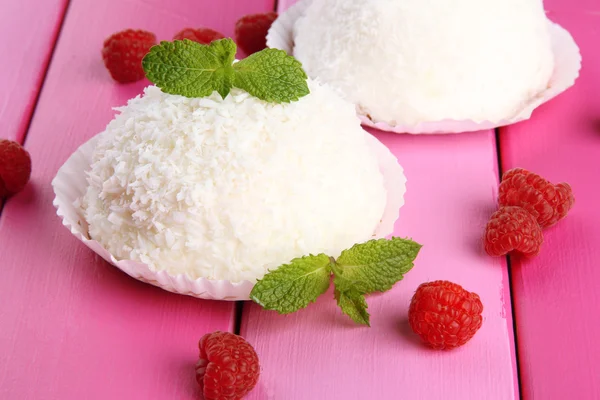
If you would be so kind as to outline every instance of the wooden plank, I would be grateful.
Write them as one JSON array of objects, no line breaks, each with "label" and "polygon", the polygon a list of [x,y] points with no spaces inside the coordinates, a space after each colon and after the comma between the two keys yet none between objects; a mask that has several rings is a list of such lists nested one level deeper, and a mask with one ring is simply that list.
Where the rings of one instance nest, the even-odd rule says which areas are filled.
[{"label": "wooden plank", "polygon": [[581,49],[583,61],[581,75],[574,87],[534,112],[531,120],[503,129],[500,138],[503,171],[517,166],[527,168],[555,182],[566,181],[572,185],[576,200],[575,206],[567,218],[545,232],[543,249],[538,257],[528,260],[511,257],[515,308],[523,394],[525,399],[561,400],[569,398],[590,400],[600,398],[600,343],[597,339],[600,335],[600,295],[598,290],[600,278],[600,209],[598,205],[598,173],[600,162],[600,99],[597,94],[600,90],[600,55],[597,48],[600,38],[600,12],[596,15],[590,14],[585,1],[570,2],[556,0],[547,2],[546,9],[559,9],[550,15],[552,19],[570,31]]},{"label": "wooden plank", "polygon": [[0,137],[22,142],[37,98],[63,17],[68,0],[3,0],[0,4],[0,53],[2,57],[0,64]]},{"label": "wooden plank", "polygon": [[[513,343],[510,298],[505,260],[489,258],[482,250],[481,238],[487,220],[495,208],[498,178],[494,132],[487,131],[450,136],[410,136],[381,133],[376,134],[398,157],[405,169],[408,181],[406,203],[396,227],[395,235],[412,237],[424,245],[414,269],[389,292],[368,298],[372,328],[356,327],[337,308],[331,292],[323,296],[308,308],[287,316],[263,310],[251,302],[244,306],[241,332],[254,344],[260,356],[262,371],[259,387],[247,398],[256,400],[273,399],[299,400],[344,399],[488,399],[517,399],[518,393]],[[473,340],[464,347],[451,352],[439,352],[424,348],[407,325],[408,304],[419,283],[438,279],[452,280],[479,294],[484,304],[484,325]],[[280,1],[280,7],[289,7],[290,1]]]},{"label": "wooden plank", "polygon": [[[408,192],[395,233],[400,236],[410,236],[424,245],[414,269],[389,292],[368,298],[372,328],[356,327],[338,311],[331,292],[306,309],[285,317],[266,311],[253,304],[244,307],[242,333],[257,347],[263,368],[262,389],[248,398],[257,400],[266,398],[291,400],[340,398],[349,399],[489,399],[517,399],[515,366],[512,348],[512,326],[509,289],[504,260],[491,258],[483,253],[480,240],[486,221],[494,209],[497,187],[494,135],[489,131],[457,136],[419,137],[376,134],[398,156],[406,170]],[[419,283],[446,278],[480,294],[484,306],[484,324],[472,341],[462,348],[451,352],[432,351],[422,346],[407,325],[408,304]]]},{"label": "wooden plank", "polygon": [[208,331],[233,329],[234,303],[205,301],[169,293],[131,279],[95,256],[62,227],[52,205],[53,194],[50,183],[58,168],[79,145],[103,129],[113,114],[111,107],[119,105],[140,92],[145,82],[123,86],[112,82],[102,63],[100,52],[104,38],[115,31],[130,27],[154,30],[160,39],[170,39],[175,32],[187,26],[207,25],[232,35],[235,20],[246,13],[272,10],[272,0],[234,1],[187,0],[171,1],[72,0],[26,142],[35,166],[30,187],[7,202],[0,220],[0,294],[0,398],[9,400],[48,399],[198,399],[193,366],[197,358],[197,340]]}]

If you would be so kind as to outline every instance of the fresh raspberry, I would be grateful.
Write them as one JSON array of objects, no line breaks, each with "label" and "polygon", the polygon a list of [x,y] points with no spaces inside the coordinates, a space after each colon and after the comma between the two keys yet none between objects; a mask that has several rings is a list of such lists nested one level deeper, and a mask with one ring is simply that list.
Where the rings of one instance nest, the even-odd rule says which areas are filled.
[{"label": "fresh raspberry", "polygon": [[533,215],[541,227],[545,228],[553,225],[566,216],[568,212],[572,207],[574,203],[574,197],[570,186],[566,183],[561,183],[554,185],[540,176],[521,168],[517,168],[509,170],[505,173],[499,188],[499,202],[500,206],[518,206],[523,208]]},{"label": "fresh raspberry", "polygon": [[444,350],[452,349],[463,345],[469,341],[481,327],[483,306],[478,295],[467,291],[457,284],[446,281],[435,281],[424,283],[419,286],[412,299],[409,310],[409,323],[413,331],[420,336],[427,345],[435,349]]},{"label": "fresh raspberry", "polygon": [[258,357],[252,346],[243,338],[232,333],[216,331],[216,332],[204,335],[199,341],[200,359],[196,366],[196,379],[203,390],[204,400],[239,400],[254,388],[259,378],[260,369]]},{"label": "fresh raspberry", "polygon": [[25,186],[29,180],[31,175],[31,159],[29,153],[18,143],[10,140],[0,139],[0,198],[4,198],[21,191]]},{"label": "fresh raspberry", "polygon": [[174,36],[173,40],[182,40],[187,39],[198,43],[205,44],[209,44],[215,40],[223,39],[224,35],[214,30],[207,28],[200,28],[196,29],[190,28],[185,28]]},{"label": "fresh raspberry", "polygon": [[272,24],[279,14],[270,11],[269,13],[248,15],[243,17],[236,22],[235,29],[235,36],[237,45],[248,55],[249,55],[262,50],[266,48],[266,36]]},{"label": "fresh raspberry", "polygon": [[511,206],[506,207],[502,207],[492,215],[487,225],[484,238],[485,250],[491,256],[501,256],[513,251],[519,252],[527,256],[533,256],[539,253],[543,240],[542,231],[534,216],[521,207]]},{"label": "fresh raspberry", "polygon": [[156,37],[153,33],[141,30],[133,30],[129,29],[114,34],[105,40],[102,52],[102,56],[106,67],[109,71],[113,79],[121,83],[125,83],[134,82],[143,79],[145,75],[142,65],[142,59],[156,43]]}]

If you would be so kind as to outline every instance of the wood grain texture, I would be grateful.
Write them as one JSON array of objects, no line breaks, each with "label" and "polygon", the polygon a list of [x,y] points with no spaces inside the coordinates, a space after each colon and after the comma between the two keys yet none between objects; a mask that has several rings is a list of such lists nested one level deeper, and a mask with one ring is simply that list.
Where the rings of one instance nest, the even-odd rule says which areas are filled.
[{"label": "wood grain texture", "polygon": [[101,260],[74,238],[61,224],[52,205],[53,195],[50,183],[58,168],[79,145],[103,129],[113,115],[111,108],[138,94],[147,82],[122,86],[112,82],[102,63],[100,53],[103,39],[114,31],[126,28],[143,28],[155,31],[160,39],[170,39],[175,32],[187,26],[207,25],[232,35],[235,20],[244,14],[273,9],[272,1],[200,0],[160,1],[156,0],[72,0],[26,141],[35,165],[31,183],[26,190],[8,201],[0,220],[0,371],[0,398],[4,400],[74,399],[197,399],[198,391],[194,376],[194,365],[197,358],[197,342],[202,334],[218,329],[229,330],[233,327],[234,303],[205,301],[168,293],[130,278]]},{"label": "wood grain texture", "polygon": [[568,217],[544,233],[545,242],[540,255],[532,259],[511,258],[515,308],[523,393],[525,400],[560,400],[569,398],[591,400],[600,399],[600,319],[600,294],[598,282],[600,278],[600,209],[598,205],[598,172],[600,168],[600,59],[598,44],[600,40],[600,15],[589,15],[585,1],[570,1],[555,0],[546,2],[546,9],[558,9],[549,16],[571,32],[581,49],[583,61],[581,75],[575,86],[537,110],[530,120],[501,130],[500,137],[503,170],[518,167],[528,168],[554,182],[565,181],[572,185],[577,202]]},{"label": "wood grain texture", "polygon": [[0,65],[0,137],[22,142],[32,113],[65,11],[68,0],[1,0],[0,5],[0,54],[2,58]]}]

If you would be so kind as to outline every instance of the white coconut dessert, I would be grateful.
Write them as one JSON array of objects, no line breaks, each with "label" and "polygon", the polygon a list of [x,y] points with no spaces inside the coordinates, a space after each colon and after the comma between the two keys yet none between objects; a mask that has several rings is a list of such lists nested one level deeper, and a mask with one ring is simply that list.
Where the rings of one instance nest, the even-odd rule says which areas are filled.
[{"label": "white coconut dessert", "polygon": [[303,15],[297,19],[293,28],[294,56],[301,61],[308,75],[339,88],[348,99],[356,104],[359,112],[374,121],[395,125],[415,125],[420,123],[448,120],[497,121],[514,116],[525,103],[547,88],[554,68],[549,26],[541,0],[457,0],[452,2],[411,0],[302,0],[308,3]]},{"label": "white coconut dessert", "polygon": [[171,275],[184,274],[190,278],[254,282],[268,271],[303,255],[323,253],[336,257],[343,250],[355,244],[371,239],[382,217],[386,203],[386,190],[376,157],[366,143],[368,135],[361,127],[352,104],[344,100],[332,89],[309,80],[310,94],[295,102],[278,104],[268,103],[235,88],[224,99],[216,93],[204,98],[191,98],[163,93],[158,87],[151,86],[123,107],[100,136],[87,174],[88,187],[80,203],[89,228],[89,236],[98,242],[118,260],[126,259],[146,263],[153,271],[166,271]]}]

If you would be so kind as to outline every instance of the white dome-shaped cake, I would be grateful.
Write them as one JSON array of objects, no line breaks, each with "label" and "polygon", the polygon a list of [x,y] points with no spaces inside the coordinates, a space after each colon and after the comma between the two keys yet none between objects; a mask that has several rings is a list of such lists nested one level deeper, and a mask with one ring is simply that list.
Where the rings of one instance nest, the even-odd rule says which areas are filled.
[{"label": "white dome-shaped cake", "polygon": [[293,32],[294,56],[301,61],[308,75],[340,89],[349,100],[357,104],[360,113],[375,121],[395,125],[406,125],[445,120],[496,121],[511,117],[530,99],[547,88],[554,66],[548,23],[541,0],[456,0],[452,1],[394,0],[303,0],[309,2],[302,16],[296,20]]},{"label": "white dome-shaped cake", "polygon": [[117,258],[141,261],[156,271],[164,270],[172,274],[185,274],[191,278],[226,279],[234,282],[260,279],[267,271],[300,256],[321,253],[336,256],[344,249],[371,238],[382,217],[386,203],[386,191],[377,159],[367,144],[367,134],[361,127],[352,104],[344,100],[331,89],[309,81],[310,94],[290,104],[270,104],[235,88],[224,100],[216,93],[206,98],[190,98],[166,94],[152,86],[146,89],[144,95],[131,100],[107,127],[95,149],[88,176],[89,186],[81,202],[90,236]]}]

